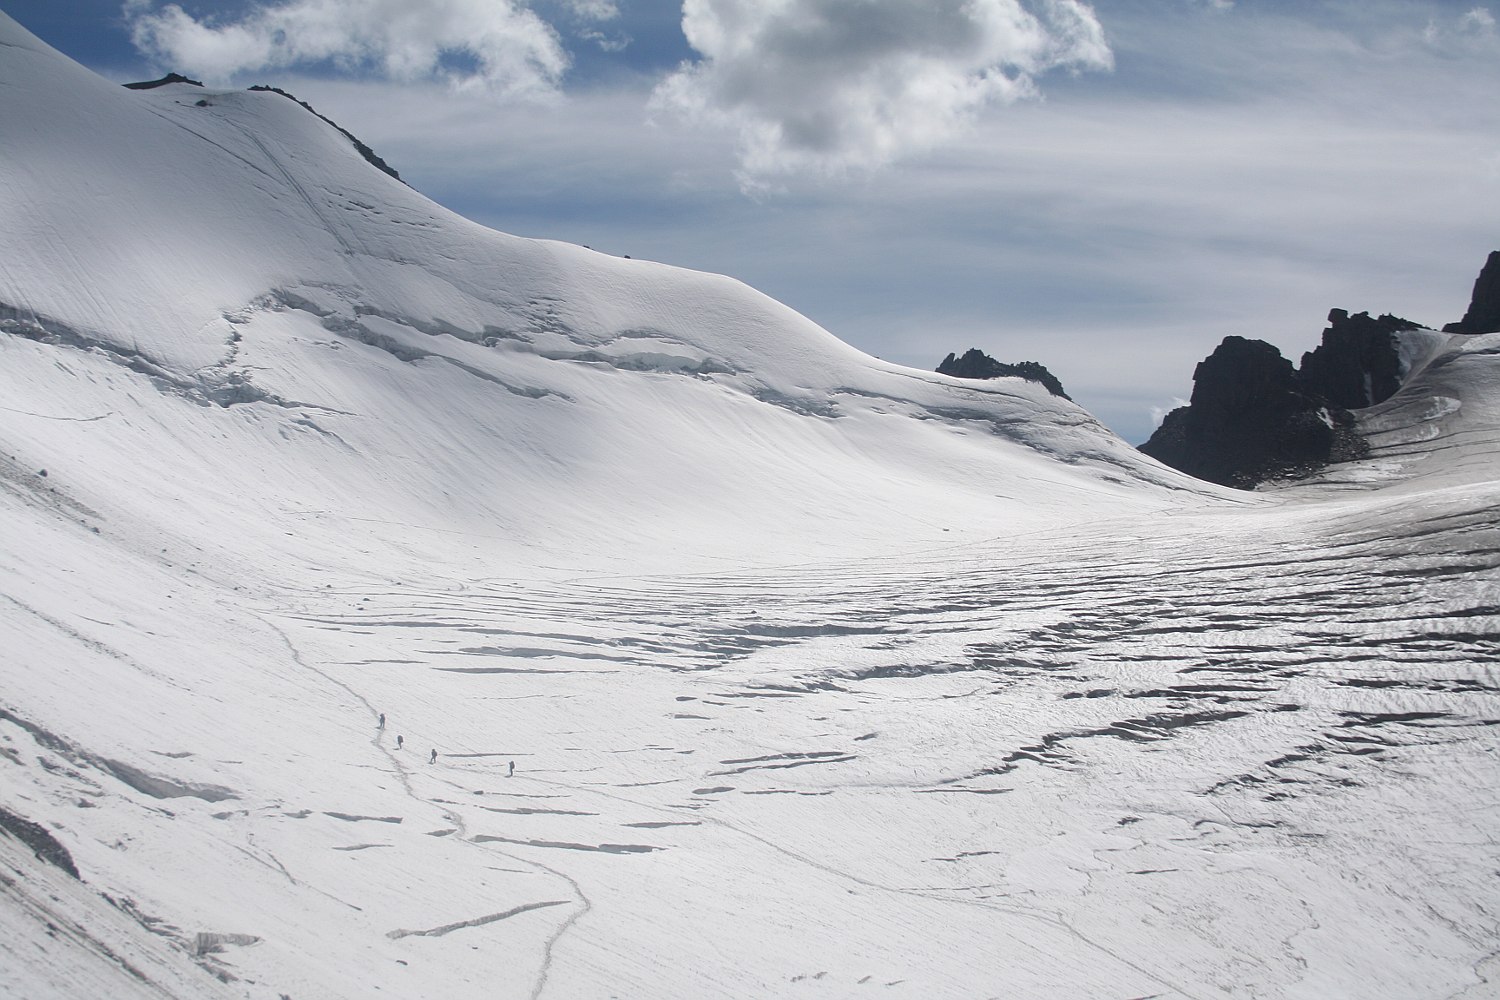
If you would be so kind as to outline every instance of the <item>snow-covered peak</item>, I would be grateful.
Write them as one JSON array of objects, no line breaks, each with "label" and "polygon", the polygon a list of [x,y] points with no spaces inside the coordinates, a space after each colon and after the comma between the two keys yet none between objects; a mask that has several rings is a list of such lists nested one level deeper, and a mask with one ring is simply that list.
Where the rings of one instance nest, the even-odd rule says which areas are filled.
[{"label": "snow-covered peak", "polygon": [[[197,545],[237,526],[278,547],[311,517],[336,520],[357,534],[374,524],[415,552],[435,533],[493,538],[497,550],[529,562],[664,558],[670,563],[730,552],[770,559],[936,545],[1167,505],[1214,492],[1146,460],[1077,406],[1018,378],[976,383],[888,364],[857,351],[794,311],[730,278],[494,232],[456,216],[368,164],[341,132],[278,93],[211,90],[182,84],[130,91],[93,76],[5,19],[0,161],[5,217],[0,237],[0,317],[26,412],[46,413],[63,377],[70,411],[101,417],[85,442],[63,447],[54,423],[15,426],[8,440],[101,509],[133,503],[146,518],[163,482],[179,479]],[[470,541],[442,558],[487,558]],[[119,393],[129,392],[140,412],[121,413]],[[51,366],[68,357],[70,377]]]}]

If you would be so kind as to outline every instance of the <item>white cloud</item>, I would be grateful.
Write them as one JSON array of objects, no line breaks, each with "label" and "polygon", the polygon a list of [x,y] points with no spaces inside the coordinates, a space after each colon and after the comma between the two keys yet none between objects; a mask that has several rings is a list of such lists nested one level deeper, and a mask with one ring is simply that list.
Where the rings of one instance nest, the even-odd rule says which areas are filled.
[{"label": "white cloud", "polygon": [[1152,427],[1159,427],[1168,413],[1178,408],[1188,406],[1190,401],[1180,397],[1174,397],[1168,405],[1154,405],[1147,407]]},{"label": "white cloud", "polygon": [[[553,28],[517,0],[360,0],[292,0],[256,7],[239,20],[221,23],[192,17],[176,4],[158,5],[152,0],[127,0],[125,12],[136,48],[165,65],[216,80],[226,80],[242,72],[332,62],[346,70],[371,72],[392,80],[442,79],[458,89],[477,89],[513,96],[542,96],[554,93],[570,60]],[[607,0],[574,0],[577,10],[602,17],[614,9]]]},{"label": "white cloud", "polygon": [[609,35],[599,31],[590,29],[579,32],[579,37],[588,42],[596,44],[602,51],[612,53],[624,51],[632,43],[632,38],[627,34],[621,34]]},{"label": "white cloud", "polygon": [[565,6],[577,17],[589,20],[611,20],[619,17],[619,10],[614,0],[565,0]]},{"label": "white cloud", "polygon": [[1453,50],[1493,50],[1497,39],[1497,25],[1495,16],[1486,7],[1475,6],[1453,20],[1430,18],[1422,34],[1423,39],[1431,46]]},{"label": "white cloud", "polygon": [[803,170],[829,174],[881,166],[909,153],[928,149],[960,132],[984,107],[1036,95],[1035,76],[1057,67],[1107,69],[1113,56],[1091,7],[1074,0],[846,0],[684,0],[683,31],[702,59],[682,66],[656,89],[652,107],[735,129],[739,137],[742,176],[750,187]]},{"label": "white cloud", "polygon": [[[1190,391],[1193,368],[1227,334],[1268,339],[1293,360],[1315,345],[1329,307],[1386,312],[1438,325],[1460,318],[1499,224],[1500,61],[1481,49],[1424,46],[1409,0],[1362,0],[1358,6],[1238,4],[1228,16],[1183,16],[1184,3],[1116,5],[1108,23],[1121,70],[1114,78],[1088,73],[1048,107],[1029,101],[984,118],[905,169],[876,171],[854,183],[802,185],[793,197],[761,202],[743,198],[732,183],[736,154],[731,133],[708,139],[698,125],[667,115],[651,130],[639,127],[649,83],[636,76],[617,86],[582,88],[554,105],[489,100],[482,92],[448,95],[440,83],[400,84],[281,72],[274,78],[370,143],[419,190],[472,218],[502,230],[733,275],[786,302],[861,349],[930,371],[947,352],[976,346],[1003,360],[1046,363],[1078,401],[1135,443],[1155,429],[1150,410]],[[1440,15],[1450,31],[1473,0]],[[1183,82],[1164,95],[1162,75]]]},{"label": "white cloud", "polygon": [[1493,33],[1496,27],[1496,19],[1487,8],[1475,7],[1464,14],[1459,20],[1460,29],[1464,31],[1470,31],[1482,34]]}]

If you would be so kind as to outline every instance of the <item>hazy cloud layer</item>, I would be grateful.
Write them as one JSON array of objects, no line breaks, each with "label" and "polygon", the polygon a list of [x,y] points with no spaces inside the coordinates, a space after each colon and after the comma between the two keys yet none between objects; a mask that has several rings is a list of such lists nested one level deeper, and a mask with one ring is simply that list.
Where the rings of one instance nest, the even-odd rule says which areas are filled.
[{"label": "hazy cloud layer", "polygon": [[[368,72],[396,81],[439,78],[459,89],[474,89],[519,96],[553,93],[570,60],[554,28],[516,0],[426,0],[419,4],[404,0],[291,0],[257,7],[234,21],[198,20],[175,4],[159,5],[152,0],[130,0],[124,8],[136,47],[163,64],[221,81],[242,72],[332,62],[344,70]],[[596,0],[577,0],[570,7],[576,14],[608,18],[616,13],[613,3]]]},{"label": "hazy cloud layer", "polygon": [[743,176],[750,184],[805,169],[831,174],[881,166],[909,152],[930,148],[961,130],[984,107],[1035,94],[1035,76],[1057,67],[1107,69],[1113,61],[1102,28],[1089,5],[1073,0],[865,0],[685,0],[682,29],[700,60],[684,65],[657,88],[653,106],[685,115],[689,120],[724,125],[738,132]]}]

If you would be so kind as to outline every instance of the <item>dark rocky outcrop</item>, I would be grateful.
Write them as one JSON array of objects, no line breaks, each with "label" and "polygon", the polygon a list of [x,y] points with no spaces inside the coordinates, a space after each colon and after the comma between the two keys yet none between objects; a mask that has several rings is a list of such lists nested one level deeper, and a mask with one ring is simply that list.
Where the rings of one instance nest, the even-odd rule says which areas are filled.
[{"label": "dark rocky outcrop", "polygon": [[277,94],[292,100],[346,137],[365,160],[378,169],[401,182],[400,175],[367,145],[334,121],[319,113],[308,103],[300,100],[290,93],[279,88],[257,84],[247,89],[254,92],[268,92]]},{"label": "dark rocky outcrop", "polygon": [[[1177,469],[1206,480],[1248,489],[1272,479],[1306,477],[1326,464],[1358,458],[1368,450],[1353,428],[1352,410],[1375,405],[1397,393],[1403,376],[1399,334],[1422,326],[1403,318],[1333,309],[1319,347],[1304,354],[1298,371],[1270,344],[1229,336],[1196,370],[1191,405],[1173,410],[1140,450]],[[1444,332],[1474,334],[1500,331],[1500,251],[1493,251],[1476,281],[1469,310],[1462,321],[1446,325]]]},{"label": "dark rocky outcrop", "polygon": [[1304,477],[1330,462],[1353,459],[1364,453],[1364,443],[1353,431],[1351,414],[1305,386],[1290,361],[1269,343],[1230,336],[1196,368],[1191,405],[1173,410],[1141,451],[1195,477],[1238,488],[1249,488],[1271,479]]},{"label": "dark rocky outcrop", "polygon": [[125,88],[136,90],[148,90],[175,83],[183,83],[202,88],[204,84],[200,81],[194,80],[173,72],[157,80],[122,84]]},{"label": "dark rocky outcrop", "polygon": [[1323,330],[1321,346],[1303,355],[1299,378],[1306,390],[1320,395],[1337,406],[1349,409],[1363,408],[1387,399],[1399,389],[1402,372],[1396,333],[1419,328],[1419,324],[1389,314],[1372,319],[1366,311],[1350,316],[1344,309],[1332,309],[1328,317],[1330,326]]},{"label": "dark rocky outcrop", "polygon": [[1059,380],[1042,364],[1030,361],[1013,364],[1006,364],[997,361],[976,348],[971,348],[960,358],[951,352],[936,369],[938,373],[967,379],[990,379],[1004,377],[1016,377],[1040,383],[1053,395],[1070,399]]},{"label": "dark rocky outcrop", "polygon": [[1500,249],[1490,253],[1484,266],[1474,285],[1470,306],[1463,319],[1445,326],[1444,332],[1468,334],[1479,334],[1500,332]]},{"label": "dark rocky outcrop", "polygon": [[38,859],[51,864],[79,880],[80,874],[68,850],[47,830],[39,824],[0,807],[0,830],[13,836],[33,852]]}]

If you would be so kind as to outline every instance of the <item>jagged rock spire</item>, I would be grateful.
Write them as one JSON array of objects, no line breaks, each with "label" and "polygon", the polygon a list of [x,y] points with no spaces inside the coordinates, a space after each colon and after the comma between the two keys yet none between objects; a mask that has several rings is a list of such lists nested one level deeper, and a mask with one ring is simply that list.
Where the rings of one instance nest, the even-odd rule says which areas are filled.
[{"label": "jagged rock spire", "polygon": [[1491,252],[1475,283],[1469,308],[1463,319],[1445,326],[1443,332],[1472,334],[1500,332],[1500,249]]}]

